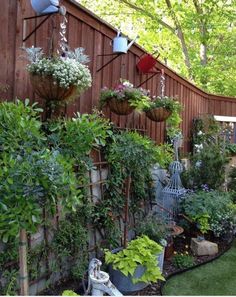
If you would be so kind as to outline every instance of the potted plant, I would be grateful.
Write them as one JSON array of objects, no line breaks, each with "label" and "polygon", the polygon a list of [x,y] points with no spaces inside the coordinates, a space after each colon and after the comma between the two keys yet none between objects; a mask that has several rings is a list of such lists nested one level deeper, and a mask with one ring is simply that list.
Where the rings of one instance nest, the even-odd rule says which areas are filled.
[{"label": "potted plant", "polygon": [[165,96],[163,97],[154,97],[154,99],[153,100],[149,102],[148,106],[147,106],[143,109],[146,114],[147,117],[152,120],[158,122],[164,121],[172,115],[170,114],[177,112],[179,113],[181,111],[181,107],[180,103],[174,98]]},{"label": "potted plant", "polygon": [[111,264],[109,272],[113,283],[122,293],[129,293],[140,290],[147,286],[151,282],[155,282],[158,280],[164,280],[164,278],[161,274],[160,268],[155,264],[156,260],[156,255],[160,253],[163,248],[159,244],[144,235],[129,242],[127,248],[123,249],[119,248],[111,252],[106,249],[105,256],[105,261],[107,264]]},{"label": "potted plant", "polygon": [[167,245],[167,239],[170,235],[170,230],[167,224],[160,219],[157,215],[153,214],[150,214],[140,220],[135,229],[136,232],[138,236],[144,235],[148,236],[151,240],[155,241],[163,247],[162,251],[158,254],[157,255],[157,265],[159,266],[161,273],[163,270],[165,248]]},{"label": "potted plant", "polygon": [[49,101],[62,101],[73,97],[84,91],[91,86],[91,76],[89,68],[85,64],[88,60],[87,56],[83,54],[84,48],[78,48],[73,51],[68,50],[60,56],[53,55],[49,57],[45,57],[41,48],[36,48],[32,47],[26,49],[30,63],[27,65],[27,69],[30,74],[30,77],[32,85],[36,94],[42,98]]},{"label": "potted plant", "polygon": [[142,109],[148,106],[150,99],[148,95],[148,91],[141,88],[136,88],[128,81],[122,81],[112,89],[104,88],[102,89],[100,97],[100,108],[104,107],[104,106],[108,105],[111,110],[115,113],[119,115],[127,115],[131,113],[135,109]]}]

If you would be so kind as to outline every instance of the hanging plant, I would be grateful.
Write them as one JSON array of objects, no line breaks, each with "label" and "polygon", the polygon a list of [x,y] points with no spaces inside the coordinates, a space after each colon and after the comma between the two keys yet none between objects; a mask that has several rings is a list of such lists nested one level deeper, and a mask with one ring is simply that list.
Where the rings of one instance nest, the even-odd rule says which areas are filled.
[{"label": "hanging plant", "polygon": [[44,57],[43,53],[41,48],[35,48],[34,47],[26,49],[30,63],[27,65],[27,69],[30,74],[31,82],[35,92],[40,97],[49,101],[61,101],[75,98],[75,96],[80,94],[91,86],[92,79],[89,68],[84,63],[88,62],[87,56],[83,54],[84,49],[78,48],[73,51],[67,51],[61,56]]},{"label": "hanging plant", "polygon": [[131,113],[135,108],[140,110],[146,106],[147,106],[150,99],[148,95],[148,91],[141,88],[136,88],[128,81],[120,81],[122,82],[112,89],[105,88],[102,89],[100,97],[100,108],[104,107],[107,105],[109,106],[110,110],[119,115],[127,115]]},{"label": "hanging plant", "polygon": [[181,107],[180,103],[174,98],[165,96],[163,97],[155,97],[153,101],[150,102],[148,106],[144,108],[147,117],[152,120],[157,122],[161,122],[167,120],[173,113],[175,114],[180,112],[181,111]]}]

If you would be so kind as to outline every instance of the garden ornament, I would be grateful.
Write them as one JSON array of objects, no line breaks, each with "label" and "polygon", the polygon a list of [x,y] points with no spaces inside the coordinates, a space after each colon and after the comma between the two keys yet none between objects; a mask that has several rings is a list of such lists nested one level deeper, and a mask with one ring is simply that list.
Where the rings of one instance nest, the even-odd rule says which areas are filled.
[{"label": "garden ornament", "polygon": [[59,0],[31,0],[31,3],[32,7],[34,10],[38,15],[43,14],[47,14],[54,13],[59,11]]},{"label": "garden ornament", "polygon": [[136,36],[135,40],[134,38],[128,45],[128,41],[127,37],[121,35],[123,34],[119,31],[118,30],[117,35],[113,40],[113,53],[122,54],[126,54],[129,49],[137,39],[140,36]]},{"label": "garden ornament", "polygon": [[105,292],[107,295],[111,296],[123,296],[121,292],[113,285],[109,279],[109,274],[105,272],[100,270],[102,263],[101,261],[95,258],[94,258],[90,261],[89,266],[88,272],[89,278],[88,283],[88,287],[85,293],[86,296],[91,290],[91,296],[103,296]]},{"label": "garden ornament", "polygon": [[179,201],[183,196],[186,192],[186,190],[183,186],[181,180],[180,175],[183,170],[183,166],[179,161],[178,153],[178,149],[180,145],[180,136],[182,139],[182,135],[178,135],[173,139],[173,143],[175,155],[175,161],[172,162],[169,167],[169,170],[171,174],[170,179],[167,185],[163,190],[161,194],[162,205],[163,209],[167,209],[169,211],[162,214],[167,218],[165,219],[173,220],[177,214]]}]

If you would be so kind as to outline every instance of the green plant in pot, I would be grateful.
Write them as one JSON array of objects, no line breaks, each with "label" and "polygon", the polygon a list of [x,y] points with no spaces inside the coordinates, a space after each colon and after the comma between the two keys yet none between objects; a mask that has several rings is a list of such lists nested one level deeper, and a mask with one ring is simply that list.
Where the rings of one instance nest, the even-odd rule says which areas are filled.
[{"label": "green plant in pot", "polygon": [[120,80],[122,81],[112,89],[105,88],[102,89],[99,102],[100,108],[104,108],[107,104],[111,110],[115,113],[121,115],[127,115],[131,113],[135,109],[141,110],[149,104],[150,99],[148,93],[148,91],[141,88],[136,88],[128,81],[124,81]]},{"label": "green plant in pot", "polygon": [[111,265],[110,273],[111,279],[114,284],[120,291],[124,293],[128,293],[142,289],[146,286],[151,282],[155,282],[158,280],[164,280],[164,278],[161,274],[160,268],[156,265],[156,255],[160,253],[163,248],[159,244],[144,235],[129,242],[127,248],[123,249],[114,250],[113,253],[107,250],[106,249],[105,256],[105,262]]},{"label": "green plant in pot", "polygon": [[154,97],[152,101],[150,101],[148,106],[145,106],[143,110],[146,114],[147,117],[152,120],[158,122],[164,121],[168,118],[173,114],[174,117],[178,116],[182,108],[181,105],[175,98],[165,96],[163,97]]},{"label": "green plant in pot", "polygon": [[148,236],[151,240],[155,241],[163,247],[163,249],[157,256],[157,264],[162,272],[163,268],[164,260],[165,247],[167,246],[167,240],[170,235],[170,229],[166,223],[157,216],[157,214],[150,214],[145,217],[141,219],[140,220],[137,225],[135,229],[136,232],[138,236],[144,235]]}]

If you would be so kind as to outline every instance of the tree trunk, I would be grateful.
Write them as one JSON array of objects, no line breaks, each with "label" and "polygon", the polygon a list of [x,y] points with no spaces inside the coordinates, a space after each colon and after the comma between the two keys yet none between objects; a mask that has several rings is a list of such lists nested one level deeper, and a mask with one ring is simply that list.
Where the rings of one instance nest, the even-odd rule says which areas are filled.
[{"label": "tree trunk", "polygon": [[19,258],[20,274],[20,292],[21,296],[28,296],[29,294],[28,276],[27,265],[27,234],[25,229],[21,229],[20,232],[19,254]]},{"label": "tree trunk", "polygon": [[126,196],[125,207],[125,211],[124,228],[124,243],[123,245],[125,249],[127,247],[128,237],[128,232],[129,210],[129,204],[130,190],[131,182],[131,178],[129,175],[126,180]]},{"label": "tree trunk", "polygon": [[177,33],[176,34],[180,41],[182,49],[182,52],[184,57],[184,61],[189,73],[189,76],[192,80],[193,78],[193,74],[191,68],[191,64],[189,54],[184,35],[181,25],[174,11],[170,0],[165,0],[170,15],[173,21],[176,28]]}]

